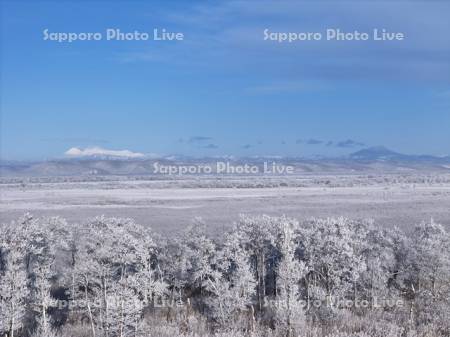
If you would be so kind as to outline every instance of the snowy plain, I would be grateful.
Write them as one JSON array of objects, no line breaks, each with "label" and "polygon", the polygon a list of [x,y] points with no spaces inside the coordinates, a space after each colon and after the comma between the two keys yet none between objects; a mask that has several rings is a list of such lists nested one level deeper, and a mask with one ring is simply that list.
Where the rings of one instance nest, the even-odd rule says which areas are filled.
[{"label": "snowy plain", "polygon": [[133,218],[139,223],[162,233],[173,233],[189,225],[198,217],[202,218],[211,233],[220,232],[231,227],[241,214],[254,215],[266,214],[275,216],[286,215],[302,220],[312,217],[344,216],[355,219],[369,218],[383,226],[408,228],[432,218],[450,228],[450,175],[381,175],[311,176],[281,177],[268,179],[256,176],[236,177],[188,177],[181,179],[154,180],[143,178],[138,179],[127,177],[108,178],[103,181],[77,181],[54,179],[19,181],[4,178],[0,185],[0,217],[2,222],[9,222],[28,212],[36,216],[61,216],[72,222],[82,222],[99,215]]}]

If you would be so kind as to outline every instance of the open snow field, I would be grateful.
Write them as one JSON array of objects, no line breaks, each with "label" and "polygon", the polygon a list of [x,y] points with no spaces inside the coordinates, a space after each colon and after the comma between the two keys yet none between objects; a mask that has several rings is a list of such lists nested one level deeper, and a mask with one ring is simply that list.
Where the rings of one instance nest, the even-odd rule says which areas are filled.
[{"label": "open snow field", "polygon": [[36,216],[61,216],[72,222],[84,221],[91,217],[99,215],[134,218],[139,223],[151,226],[156,232],[172,233],[191,223],[195,217],[201,217],[213,232],[228,228],[239,218],[239,214],[251,214],[286,215],[295,217],[301,220],[311,217],[345,216],[353,218],[372,218],[378,223],[390,227],[396,225],[406,228],[422,221],[432,218],[450,228],[450,183],[446,180],[433,183],[399,183],[385,182],[381,179],[366,184],[360,177],[357,184],[347,183],[352,180],[346,177],[346,183],[340,183],[343,179],[324,184],[316,184],[312,179],[304,184],[288,182],[275,187],[265,184],[256,184],[250,177],[244,180],[250,183],[245,187],[228,187],[226,183],[216,187],[209,187],[190,183],[185,180],[155,182],[127,180],[77,183],[68,182],[30,183],[24,184],[3,182],[0,186],[0,216],[2,222],[10,222],[28,211]]}]

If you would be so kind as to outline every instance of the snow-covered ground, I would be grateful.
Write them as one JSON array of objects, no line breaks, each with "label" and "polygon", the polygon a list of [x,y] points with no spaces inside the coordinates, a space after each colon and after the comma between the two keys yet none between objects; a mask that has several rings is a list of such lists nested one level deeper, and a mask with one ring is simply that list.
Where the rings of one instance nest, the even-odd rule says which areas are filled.
[{"label": "snow-covered ground", "polygon": [[305,181],[298,177],[276,184],[254,177],[225,181],[212,179],[203,185],[196,180],[162,181],[141,181],[127,180],[100,182],[29,182],[25,184],[5,182],[1,183],[0,214],[1,222],[8,222],[28,211],[37,216],[48,216],[59,215],[73,222],[84,221],[88,218],[99,215],[126,217],[131,217],[141,224],[151,226],[155,231],[166,232],[176,231],[190,223],[197,217],[201,217],[213,232],[231,226],[241,214],[252,214],[287,215],[302,219],[311,217],[344,216],[355,218],[371,218],[382,225],[408,227],[432,218],[446,226],[450,226],[450,182],[446,179],[431,180],[418,176],[411,180],[397,177],[350,177],[310,177]]}]

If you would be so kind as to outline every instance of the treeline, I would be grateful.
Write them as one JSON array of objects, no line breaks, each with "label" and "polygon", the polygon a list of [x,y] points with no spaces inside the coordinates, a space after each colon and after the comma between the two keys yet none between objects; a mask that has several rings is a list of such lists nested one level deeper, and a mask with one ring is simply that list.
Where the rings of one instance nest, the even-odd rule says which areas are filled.
[{"label": "treeline", "polygon": [[61,218],[36,219],[27,214],[16,222],[2,225],[0,235],[0,335],[10,337],[32,337],[219,336],[286,336],[433,337],[450,335],[450,235],[442,226],[432,221],[418,225],[408,235],[397,229],[382,229],[369,221],[355,221],[345,218],[314,219],[301,223],[286,217],[242,217],[232,231],[211,237],[206,234],[205,226],[200,219],[175,238],[162,237],[128,219],[98,217],[84,224],[70,224]]}]

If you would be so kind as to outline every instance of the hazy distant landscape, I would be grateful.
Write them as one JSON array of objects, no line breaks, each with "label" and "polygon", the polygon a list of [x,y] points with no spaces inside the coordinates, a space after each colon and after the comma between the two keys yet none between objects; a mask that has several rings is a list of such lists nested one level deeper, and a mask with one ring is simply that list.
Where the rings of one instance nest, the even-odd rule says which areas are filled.
[{"label": "hazy distant landscape", "polygon": [[[33,177],[78,177],[77,180],[104,180],[103,176],[153,176],[158,177],[154,172],[155,163],[162,165],[210,165],[214,168],[217,162],[226,162],[232,165],[254,165],[262,167],[264,163],[274,163],[294,166],[296,174],[303,175],[346,174],[371,174],[432,172],[450,173],[450,156],[414,155],[408,155],[396,152],[382,146],[376,146],[351,153],[347,156],[307,158],[303,157],[269,156],[236,157],[232,156],[216,157],[164,156],[157,157],[142,155],[139,159],[125,156],[98,155],[80,156],[42,161],[0,161],[0,177],[20,177],[24,178]],[[162,177],[168,178],[166,174]]]},{"label": "hazy distant landscape", "polygon": [[[196,159],[192,158],[126,159],[89,157],[82,159],[67,159],[29,163],[5,163],[1,164],[2,176],[0,181],[1,195],[0,210],[3,221],[10,221],[28,211],[37,216],[62,216],[73,222],[81,222],[98,215],[129,217],[156,230],[167,231],[178,231],[197,217],[204,219],[213,232],[218,228],[228,228],[243,214],[289,215],[303,220],[311,217],[344,216],[360,219],[370,218],[385,226],[409,226],[432,218],[446,225],[450,225],[450,161],[449,157],[411,156],[396,153],[380,146],[356,152],[345,158],[307,160],[296,158],[243,158],[239,159],[219,158]],[[266,175],[260,174],[226,175],[213,173],[209,175],[176,175],[153,174],[152,169],[155,162],[171,165],[212,165],[219,160],[228,160],[234,165],[251,164],[259,167],[269,160],[296,168],[293,175]]]}]

